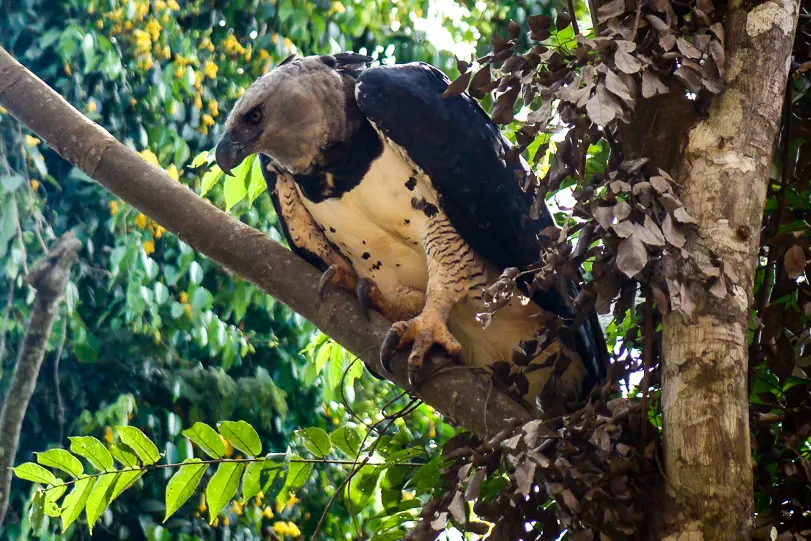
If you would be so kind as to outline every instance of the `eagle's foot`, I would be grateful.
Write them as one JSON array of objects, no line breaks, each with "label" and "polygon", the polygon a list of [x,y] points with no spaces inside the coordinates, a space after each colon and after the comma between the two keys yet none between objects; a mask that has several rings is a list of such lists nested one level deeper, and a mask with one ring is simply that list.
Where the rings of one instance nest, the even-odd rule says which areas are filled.
[{"label": "eagle's foot", "polygon": [[382,367],[391,373],[390,364],[395,350],[401,349],[413,343],[408,360],[408,375],[411,386],[415,384],[425,356],[434,344],[439,345],[451,356],[456,357],[460,356],[462,352],[462,346],[449,330],[445,321],[436,314],[423,312],[419,316],[407,321],[400,321],[393,324],[381,348],[380,357]]},{"label": "eagle's foot", "polygon": [[349,290],[354,290],[358,280],[356,275],[353,270],[349,269],[342,265],[336,264],[332,264],[325,270],[320,279],[317,288],[318,295],[320,300],[324,301],[324,290],[328,284],[333,283]]}]

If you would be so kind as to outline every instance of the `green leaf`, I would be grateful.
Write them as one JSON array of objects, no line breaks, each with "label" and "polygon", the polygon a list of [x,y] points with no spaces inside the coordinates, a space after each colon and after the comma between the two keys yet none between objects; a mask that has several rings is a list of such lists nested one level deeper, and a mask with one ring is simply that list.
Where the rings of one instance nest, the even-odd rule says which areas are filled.
[{"label": "green leaf", "polygon": [[406,534],[403,530],[396,530],[392,531],[383,533],[379,533],[373,536],[370,541],[397,541],[405,538]]},{"label": "green leaf", "polygon": [[182,434],[203,450],[210,457],[216,459],[225,457],[225,446],[219,434],[210,426],[201,422],[196,422],[193,426],[183,431]]},{"label": "green leaf", "polygon": [[261,491],[263,491],[263,487],[270,485],[281,469],[281,465],[268,459],[249,463],[242,481],[242,502],[246,502]]},{"label": "green leaf", "polygon": [[248,185],[248,193],[249,203],[253,204],[257,197],[263,193],[268,188],[262,170],[261,162],[259,159],[255,159],[250,174]]},{"label": "green leaf", "polygon": [[345,494],[349,496],[353,508],[359,509],[364,507],[374,492],[377,486],[378,479],[383,468],[368,465],[364,465],[358,472],[349,482]]},{"label": "green leaf", "polygon": [[45,499],[43,492],[37,491],[31,501],[31,504],[29,509],[28,518],[30,525],[33,531],[38,531],[44,524],[44,515],[48,514],[45,508],[48,504]]},{"label": "green leaf", "polygon": [[44,466],[56,468],[67,473],[74,478],[81,476],[84,472],[83,466],[77,458],[67,451],[63,449],[56,448],[40,453],[35,453],[37,462]]},{"label": "green leaf", "polygon": [[125,467],[134,468],[140,467],[139,466],[138,458],[132,449],[128,446],[122,443],[113,443],[109,450],[114,458]]},{"label": "green leaf", "polygon": [[313,463],[301,462],[302,458],[296,455],[291,455],[291,460],[288,467],[288,471],[283,490],[293,491],[304,485],[313,469]]},{"label": "green leaf", "polygon": [[346,455],[353,458],[358,456],[362,439],[358,430],[353,427],[343,426],[333,432],[330,436],[330,438],[334,446],[340,450]]},{"label": "green leaf", "polygon": [[68,487],[64,485],[56,485],[56,487],[43,491],[44,499],[44,513],[51,517],[56,518],[61,516],[61,510],[57,502],[66,491]]},{"label": "green leaf", "polygon": [[363,372],[364,365],[362,361],[356,357],[354,357],[349,360],[349,365],[346,370],[346,374],[344,377],[344,384],[349,387],[354,387],[354,382],[362,376]]},{"label": "green leaf", "polygon": [[332,448],[330,438],[326,431],[317,427],[310,427],[294,432],[301,439],[304,446],[308,451],[319,458],[323,458],[328,455]]},{"label": "green leaf", "polygon": [[213,523],[222,509],[229,503],[236,492],[244,466],[242,463],[230,462],[221,462],[215,473],[212,477],[206,489],[206,498],[209,511],[209,517],[210,523]]},{"label": "green leaf", "polygon": [[64,533],[70,524],[76,520],[84,509],[88,498],[93,487],[94,478],[86,477],[77,481],[74,486],[72,491],[66,497],[63,503],[61,516],[62,524],[62,532]]},{"label": "green leaf", "polygon": [[109,501],[108,505],[114,501],[121,493],[131,487],[139,478],[145,474],[145,470],[133,470],[129,471],[125,471],[121,472],[116,482]]},{"label": "green leaf", "polygon": [[223,174],[221,168],[217,165],[213,165],[203,176],[201,182],[201,191],[200,195],[205,196],[208,191],[222,178]]},{"label": "green leaf", "polygon": [[160,458],[160,454],[157,447],[142,431],[135,427],[129,426],[116,426],[121,441],[131,448],[140,459],[144,465],[151,465],[157,462]]},{"label": "green leaf", "polygon": [[88,460],[99,472],[106,471],[113,468],[113,460],[111,455],[101,441],[91,436],[82,436],[80,437],[70,437],[71,444],[70,448],[72,452]]},{"label": "green leaf", "polygon": [[247,194],[247,187],[246,178],[252,164],[254,156],[252,155],[246,159],[243,163],[233,170],[233,176],[227,177],[224,186],[224,191],[226,206],[226,211],[230,211],[230,209],[244,198]]},{"label": "green leaf", "polygon": [[203,151],[196,155],[193,159],[190,165],[191,168],[196,168],[204,164],[211,163],[212,159],[209,155],[209,151]]},{"label": "green leaf", "polygon": [[253,427],[247,422],[241,420],[236,422],[230,421],[224,421],[218,424],[218,428],[223,437],[230,441],[234,447],[245,453],[251,457],[255,457],[261,454],[262,450],[262,445],[259,436]]},{"label": "green leaf", "polygon": [[57,484],[57,478],[52,473],[36,463],[28,462],[20,465],[13,469],[14,473],[18,478],[46,485],[53,485]]},{"label": "green leaf", "polygon": [[165,496],[166,506],[166,513],[163,523],[173,514],[192,496],[209,465],[203,464],[201,460],[197,458],[192,458],[184,461],[183,466],[175,473],[167,484]]},{"label": "green leaf", "polygon": [[96,482],[91,491],[87,500],[86,513],[87,521],[89,529],[92,535],[93,525],[101,516],[110,503],[116,480],[120,474],[118,473],[110,473],[98,477]]}]

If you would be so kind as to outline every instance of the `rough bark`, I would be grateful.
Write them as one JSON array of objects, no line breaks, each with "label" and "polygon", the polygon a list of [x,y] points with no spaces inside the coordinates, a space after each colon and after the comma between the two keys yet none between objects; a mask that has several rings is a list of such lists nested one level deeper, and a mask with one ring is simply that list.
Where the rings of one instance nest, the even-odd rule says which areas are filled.
[{"label": "rough bark", "polygon": [[44,356],[47,342],[68,282],[71,266],[76,261],[81,243],[70,231],[58,239],[45,257],[37,263],[26,278],[26,282],[36,290],[31,316],[11,378],[0,415],[0,525],[2,525],[8,506],[13,464],[27,407],[35,388],[37,379]]},{"label": "rough bark", "polygon": [[753,516],[753,484],[748,416],[747,368],[748,364],[747,337],[760,230],[775,139],[778,131],[799,5],[798,0],[775,0],[755,5],[738,0],[730,4],[726,25],[728,59],[723,93],[712,103],[708,116],[690,129],[677,174],[683,202],[698,222],[699,237],[691,238],[688,247],[700,263],[709,264],[710,253],[716,254],[738,278],[731,296],[721,300],[706,294],[689,321],[676,314],[666,316],[663,326],[663,347],[662,400],[664,435],[664,465],[670,495],[678,505],[679,513],[661,537],[670,540],[741,540],[750,538]]},{"label": "rough bark", "polygon": [[[88,119],[0,47],[0,104],[60,154],[106,188],[176,235],[194,249],[255,284],[303,316],[364,361],[369,368],[380,374],[377,352],[391,324],[374,311],[369,321],[363,317],[353,296],[330,287],[321,303],[316,292],[319,275],[313,267],[263,233],[244,224],[210,204],[120,143],[104,129]],[[451,420],[482,436],[494,434],[506,418],[516,417],[529,420],[530,416],[527,410],[506,393],[491,385],[490,379],[465,367],[456,366],[433,376],[419,386],[414,394],[431,405]],[[394,373],[384,375],[399,387],[408,388],[405,366],[406,353],[402,352],[393,361]],[[447,357],[435,354],[427,364],[435,366],[451,362]]]}]

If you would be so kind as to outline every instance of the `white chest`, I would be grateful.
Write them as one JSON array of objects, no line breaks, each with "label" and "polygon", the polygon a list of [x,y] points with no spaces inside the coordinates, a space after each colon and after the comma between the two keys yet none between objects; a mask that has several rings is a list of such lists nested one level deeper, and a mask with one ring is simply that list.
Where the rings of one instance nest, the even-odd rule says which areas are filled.
[{"label": "white chest", "polygon": [[415,211],[413,202],[423,200],[436,206],[436,195],[422,174],[414,169],[402,156],[388,145],[384,145],[384,150],[380,157],[372,163],[368,172],[360,184],[341,196],[314,203],[302,196],[305,207],[323,228],[327,237],[349,259],[359,275],[372,279],[386,296],[397,295],[399,287],[404,286],[424,291],[427,283],[427,266],[422,241],[428,218],[424,212]]}]

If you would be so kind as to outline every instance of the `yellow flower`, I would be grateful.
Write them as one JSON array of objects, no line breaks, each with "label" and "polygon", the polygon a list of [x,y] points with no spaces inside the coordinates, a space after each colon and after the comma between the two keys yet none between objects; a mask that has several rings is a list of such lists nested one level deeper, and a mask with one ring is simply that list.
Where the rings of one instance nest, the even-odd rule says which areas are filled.
[{"label": "yellow flower", "polygon": [[144,55],[148,54],[151,50],[152,46],[152,41],[151,37],[149,33],[143,30],[139,29],[135,29],[133,32],[133,36],[135,39],[135,49],[136,53],[140,55]]},{"label": "yellow flower", "polygon": [[176,11],[180,10],[180,6],[176,0],[167,0],[167,5],[172,11]]},{"label": "yellow flower", "polygon": [[199,95],[195,96],[194,107],[198,109],[202,109],[203,105],[201,96]]},{"label": "yellow flower", "polygon": [[178,65],[175,71],[175,78],[179,79],[183,78],[186,72],[186,70],[184,66],[180,65]]},{"label": "yellow flower", "polygon": [[176,181],[179,181],[179,172],[177,168],[174,164],[170,164],[167,168],[166,171],[167,175],[171,178]]},{"label": "yellow flower", "polygon": [[119,203],[116,201],[110,201],[108,204],[110,210],[110,214],[113,215],[117,213],[119,209]]},{"label": "yellow flower", "polygon": [[185,292],[181,292],[179,296],[179,302],[182,304],[186,304],[188,301],[188,293],[184,291]]},{"label": "yellow flower", "polygon": [[7,112],[7,111],[4,107],[0,106],[0,114],[6,114]]},{"label": "yellow flower", "polygon": [[108,443],[112,443],[113,439],[113,432],[110,426],[105,426],[104,428],[104,432],[103,439]]},{"label": "yellow flower", "polygon": [[168,45],[164,45],[162,49],[161,54],[162,58],[168,60],[171,56],[171,49]]},{"label": "yellow flower", "polygon": [[229,34],[225,40],[223,40],[221,44],[226,53],[230,55],[240,54],[244,54],[245,50],[244,48],[233,34]]},{"label": "yellow flower", "polygon": [[131,21],[126,21],[124,24],[124,28],[126,31],[130,31],[132,30],[134,25],[133,24]]},{"label": "yellow flower", "polygon": [[289,536],[293,537],[297,537],[301,535],[301,533],[299,529],[295,524],[291,522],[287,522],[288,532],[287,532]]},{"label": "yellow flower", "polygon": [[215,123],[215,121],[211,115],[207,114],[203,114],[201,117],[201,121],[202,125],[207,126],[213,126]]},{"label": "yellow flower", "polygon": [[222,523],[223,527],[227,527],[229,525],[230,521],[228,517],[223,517],[223,519]]},{"label": "yellow flower", "polygon": [[300,501],[295,495],[296,494],[290,494],[288,500],[285,504],[285,509],[289,509],[293,507],[294,505]]},{"label": "yellow flower", "polygon": [[346,8],[343,4],[342,2],[336,0],[332,2],[332,9],[331,11],[335,13],[343,14],[346,12]]},{"label": "yellow flower", "polygon": [[274,514],[270,506],[266,506],[263,510],[263,514],[262,512],[263,517],[269,519],[274,517]]},{"label": "yellow flower", "polygon": [[210,524],[214,527],[218,527],[219,525],[219,517],[216,517],[212,523]]},{"label": "yellow flower", "polygon": [[211,101],[210,99],[207,105],[212,117],[217,117],[219,114],[218,107],[218,103],[217,101],[212,99]]},{"label": "yellow flower", "polygon": [[69,64],[65,63],[64,66],[64,70],[66,74],[66,75],[71,76],[72,74],[72,72],[71,68]]},{"label": "yellow flower", "polygon": [[198,69],[198,71],[192,70],[194,75],[194,86],[198,91],[199,92],[200,91],[202,87],[203,77],[200,72]]},{"label": "yellow flower", "polygon": [[137,100],[134,99],[136,98],[130,98],[130,106],[134,109],[137,103]]},{"label": "yellow flower", "polygon": [[164,233],[165,233],[166,229],[159,225],[153,222],[152,226],[153,232],[153,236],[157,239],[163,238],[162,237]]},{"label": "yellow flower", "polygon": [[206,494],[202,493],[200,495],[200,501],[198,506],[198,510],[200,513],[204,513],[207,509],[205,495]]},{"label": "yellow flower", "polygon": [[237,500],[232,501],[232,508],[235,514],[239,516],[243,515],[243,507],[241,503]]},{"label": "yellow flower", "polygon": [[146,30],[150,35],[153,42],[159,40],[160,33],[162,28],[159,22],[155,18],[150,18],[148,22],[147,22],[145,26]]},{"label": "yellow flower", "polygon": [[435,438],[436,436],[436,432],[435,423],[431,420],[429,427],[429,429],[428,434],[429,438]]},{"label": "yellow flower", "polygon": [[272,44],[275,45],[279,42],[278,41],[279,37],[277,33],[273,33],[271,39]]},{"label": "yellow flower", "polygon": [[402,494],[402,500],[405,501],[409,501],[414,499],[415,495],[415,493],[411,491],[403,491]]},{"label": "yellow flower", "polygon": [[102,29],[104,28],[104,24],[103,20],[99,19],[100,20],[97,20],[95,24],[98,29]]},{"label": "yellow flower", "polygon": [[143,247],[146,254],[149,255],[155,252],[155,244],[154,240],[148,240],[143,243]]},{"label": "yellow flower", "polygon": [[156,166],[159,166],[159,162],[157,157],[150,149],[145,149],[138,153],[143,158],[149,163]]},{"label": "yellow flower", "polygon": [[142,20],[146,16],[149,11],[149,2],[146,0],[138,2],[135,2],[135,16],[136,20]]},{"label": "yellow flower", "polygon": [[135,226],[139,229],[143,229],[146,227],[148,220],[146,216],[142,213],[139,212],[136,216],[135,221]]},{"label": "yellow flower", "polygon": [[205,76],[211,79],[215,79],[218,71],[218,67],[215,63],[208,59],[203,66],[203,72]]},{"label": "yellow flower", "polygon": [[147,55],[146,57],[142,57],[138,59],[137,66],[140,70],[145,71],[151,69],[153,65],[153,60],[151,56]]},{"label": "yellow flower", "polygon": [[39,188],[40,184],[38,180],[31,180],[30,183],[31,188],[34,192],[35,191]]},{"label": "yellow flower", "polygon": [[284,38],[284,44],[287,49],[293,51],[295,51],[295,46],[292,41],[288,38]]},{"label": "yellow flower", "polygon": [[260,49],[257,54],[260,61],[262,61],[267,59],[271,56],[270,55],[266,49]]},{"label": "yellow flower", "polygon": [[272,527],[275,533],[279,536],[283,536],[287,534],[287,525],[285,522],[279,521],[274,523]]},{"label": "yellow flower", "polygon": [[97,112],[97,104],[95,100],[92,100],[88,102],[87,107],[88,112],[93,113]]},{"label": "yellow flower", "polygon": [[191,307],[189,304],[185,304],[184,306],[184,310],[187,315],[191,315],[192,311]]},{"label": "yellow flower", "polygon": [[177,113],[177,104],[176,102],[172,102],[172,103],[169,110],[169,114],[173,116]]},{"label": "yellow flower", "polygon": [[39,144],[41,141],[37,138],[27,134],[24,137],[25,144],[28,148],[32,148]]},{"label": "yellow flower", "polygon": [[156,10],[157,12],[166,8],[166,4],[165,0],[154,0],[154,6]]}]

